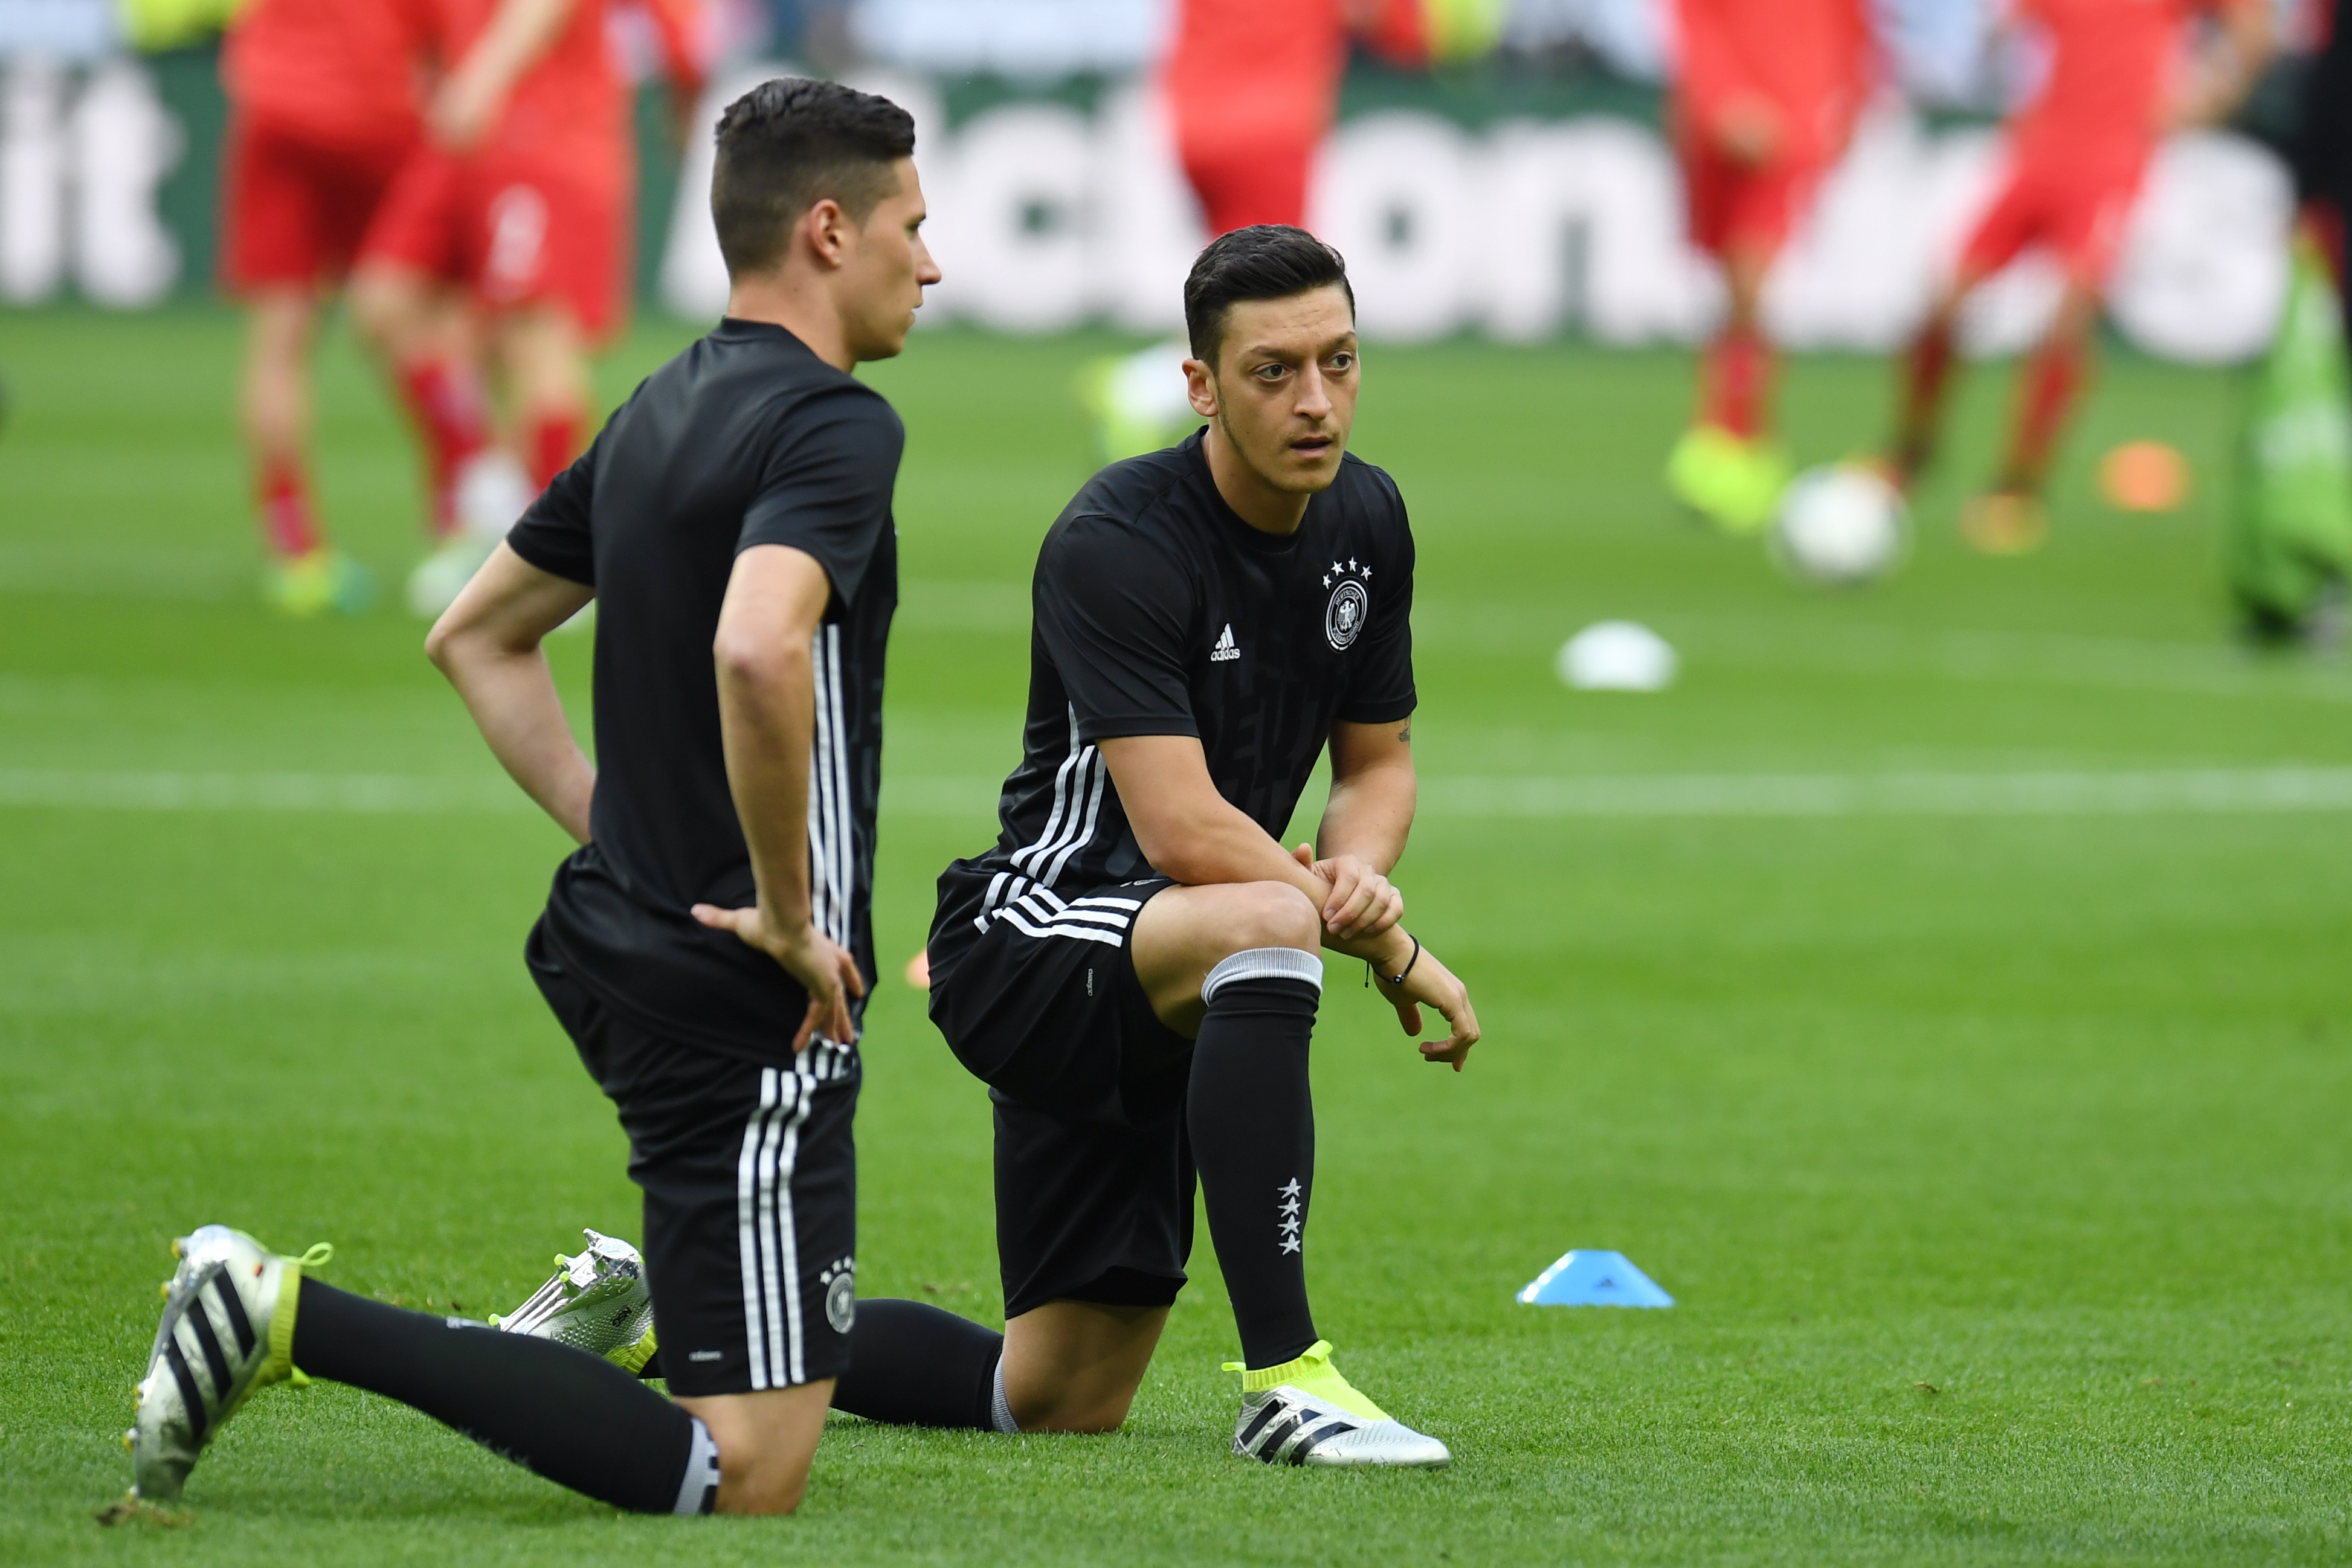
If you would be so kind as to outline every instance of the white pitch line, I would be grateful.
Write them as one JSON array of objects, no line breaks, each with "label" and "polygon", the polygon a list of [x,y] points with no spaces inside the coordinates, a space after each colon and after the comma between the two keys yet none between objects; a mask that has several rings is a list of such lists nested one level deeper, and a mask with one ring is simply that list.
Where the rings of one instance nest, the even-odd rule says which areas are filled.
[{"label": "white pitch line", "polygon": [[[1423,814],[1439,819],[1686,819],[2242,814],[2352,811],[2352,768],[2282,767],[2266,768],[2112,771],[1681,774],[1556,777],[1430,776],[1421,780]],[[0,768],[0,806],[68,810],[357,814],[513,814],[537,810],[520,789],[502,779],[365,773],[129,771]],[[895,818],[987,816],[1002,785],[994,778],[906,776],[887,782],[883,811]]]},{"label": "white pitch line", "polygon": [[2170,771],[1829,774],[1703,774],[1557,778],[1436,777],[1423,780],[1421,801],[1429,814],[1448,818],[1778,818],[2240,814],[2352,811],[2352,768],[2275,768]]},{"label": "white pitch line", "polygon": [[355,814],[429,814],[529,811],[537,808],[506,779],[364,773],[142,771],[94,771],[0,768],[0,806],[111,810],[298,812]]}]

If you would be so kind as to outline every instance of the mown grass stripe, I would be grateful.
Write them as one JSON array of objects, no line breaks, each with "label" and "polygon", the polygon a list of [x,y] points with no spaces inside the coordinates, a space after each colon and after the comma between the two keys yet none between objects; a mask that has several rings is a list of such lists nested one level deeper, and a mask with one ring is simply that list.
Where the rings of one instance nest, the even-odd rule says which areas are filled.
[{"label": "mown grass stripe", "polygon": [[[2352,811],[2352,768],[2279,767],[2267,768],[2085,771],[1837,773],[1716,773],[1559,776],[1427,776],[1422,780],[1422,813],[1433,818],[1832,818],[1859,816],[1968,816],[2247,814]],[[361,773],[0,770],[0,806],[104,810],[454,814],[530,812],[536,807],[505,779]],[[886,782],[882,804],[887,816],[959,816],[983,810],[1000,789],[994,779],[912,776]]]}]

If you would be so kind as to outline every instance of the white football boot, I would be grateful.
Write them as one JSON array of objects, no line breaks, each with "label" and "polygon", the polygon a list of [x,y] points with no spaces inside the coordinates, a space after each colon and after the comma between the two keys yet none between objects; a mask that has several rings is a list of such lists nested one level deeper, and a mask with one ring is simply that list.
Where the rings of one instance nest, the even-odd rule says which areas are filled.
[{"label": "white football boot", "polygon": [[653,1313],[641,1253],[625,1241],[583,1228],[588,1246],[576,1257],[556,1256],[557,1273],[511,1313],[488,1320],[498,1329],[556,1341],[595,1354],[632,1373],[640,1371],[657,1347]]},{"label": "white football boot", "polygon": [[133,1458],[135,1496],[153,1503],[176,1500],[205,1444],[256,1389],[295,1376],[290,1352],[301,1271],[328,1262],[333,1249],[321,1243],[299,1259],[278,1256],[244,1233],[215,1224],[203,1226],[173,1245],[179,1265],[163,1290],[166,1303],[143,1379],[137,1385],[137,1421],[125,1437]]},{"label": "white football boot", "polygon": [[1349,1384],[1330,1362],[1331,1344],[1319,1340],[1297,1360],[1260,1371],[1248,1371],[1239,1363],[1225,1364],[1227,1371],[1244,1371],[1244,1395],[1234,1441],[1234,1453],[1277,1465],[1442,1468],[1451,1461],[1445,1444],[1397,1422]]}]

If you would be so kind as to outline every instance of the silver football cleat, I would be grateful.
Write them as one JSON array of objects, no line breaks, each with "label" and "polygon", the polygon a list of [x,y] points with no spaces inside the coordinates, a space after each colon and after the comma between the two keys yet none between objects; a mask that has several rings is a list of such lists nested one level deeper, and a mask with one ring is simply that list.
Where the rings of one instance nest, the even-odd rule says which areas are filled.
[{"label": "silver football cleat", "polygon": [[557,1272],[513,1312],[488,1320],[499,1330],[557,1341],[603,1357],[634,1373],[641,1369],[656,1348],[652,1305],[640,1252],[625,1241],[583,1228],[588,1246],[577,1257],[556,1256]]}]

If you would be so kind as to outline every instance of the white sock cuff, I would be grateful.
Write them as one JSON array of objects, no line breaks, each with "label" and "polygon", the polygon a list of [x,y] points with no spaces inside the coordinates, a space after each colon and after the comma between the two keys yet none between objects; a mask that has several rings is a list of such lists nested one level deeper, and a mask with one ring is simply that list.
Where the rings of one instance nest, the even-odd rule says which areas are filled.
[{"label": "white sock cuff", "polygon": [[1297,980],[1311,986],[1319,996],[1323,979],[1323,964],[1318,956],[1292,947],[1276,946],[1248,949],[1233,954],[1212,967],[1201,987],[1203,1002],[1213,1002],[1216,991],[1233,981],[1270,978]]},{"label": "white sock cuff", "polygon": [[997,1432],[1011,1435],[1018,1435],[1020,1428],[1012,1415],[1006,1392],[1003,1359],[1001,1353],[994,1370],[992,1403],[992,1423]]},{"label": "white sock cuff", "polygon": [[675,1515],[690,1517],[713,1513],[720,1476],[718,1448],[706,1425],[698,1417],[689,1416],[694,1437],[674,1510]]}]

